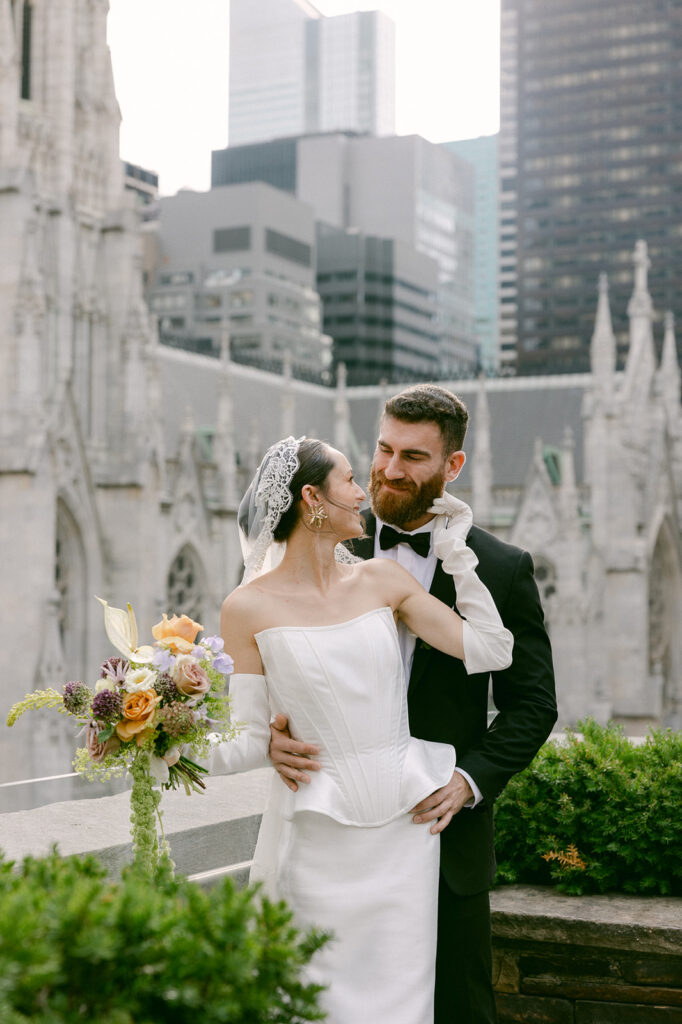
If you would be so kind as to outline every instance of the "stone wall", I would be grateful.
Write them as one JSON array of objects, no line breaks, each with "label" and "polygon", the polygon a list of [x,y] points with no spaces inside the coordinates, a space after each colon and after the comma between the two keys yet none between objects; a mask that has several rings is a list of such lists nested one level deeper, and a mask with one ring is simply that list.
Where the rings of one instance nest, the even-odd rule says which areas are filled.
[{"label": "stone wall", "polygon": [[500,1024],[669,1024],[682,1022],[682,900],[655,897],[611,896],[567,897],[543,887],[515,886],[500,888],[493,893],[494,975]]}]

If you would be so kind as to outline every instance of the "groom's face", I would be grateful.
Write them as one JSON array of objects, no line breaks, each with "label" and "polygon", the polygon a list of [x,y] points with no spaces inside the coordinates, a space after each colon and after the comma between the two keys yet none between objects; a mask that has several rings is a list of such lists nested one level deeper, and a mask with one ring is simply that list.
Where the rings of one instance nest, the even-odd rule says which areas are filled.
[{"label": "groom's face", "polygon": [[427,523],[432,517],[427,511],[435,498],[441,496],[446,483],[456,478],[466,458],[463,452],[445,453],[440,428],[436,423],[429,421],[410,423],[384,415],[372,463],[369,486],[372,509],[383,521],[406,530],[414,530]]}]

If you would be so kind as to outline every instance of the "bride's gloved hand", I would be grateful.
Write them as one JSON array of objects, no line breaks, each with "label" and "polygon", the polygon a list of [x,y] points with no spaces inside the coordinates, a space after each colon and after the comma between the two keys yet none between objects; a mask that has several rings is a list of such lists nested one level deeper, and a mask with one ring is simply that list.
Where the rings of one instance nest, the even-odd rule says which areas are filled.
[{"label": "bride's gloved hand", "polygon": [[433,545],[436,556],[442,561],[444,570],[452,575],[456,571],[460,572],[465,568],[474,569],[478,563],[478,559],[472,550],[466,546],[466,539],[473,522],[473,514],[469,505],[445,491],[442,497],[436,499],[428,511],[438,517],[433,531]]},{"label": "bride's gloved hand", "polygon": [[463,620],[463,642],[467,674],[489,671],[493,665],[498,669],[511,663],[513,636],[504,626],[497,608],[490,593],[474,571],[479,559],[465,542],[473,521],[472,509],[464,502],[445,492],[443,496],[435,500],[429,511],[438,517],[433,533],[434,551],[442,563],[444,571],[453,577],[456,589],[456,607]]},{"label": "bride's gloved hand", "polygon": [[219,734],[211,734],[210,739],[214,743],[207,766],[211,774],[231,774],[269,765],[268,754],[270,739],[270,710],[265,677],[259,674],[236,673],[231,676],[229,687],[231,721],[242,728],[234,739],[225,741],[220,739]]}]

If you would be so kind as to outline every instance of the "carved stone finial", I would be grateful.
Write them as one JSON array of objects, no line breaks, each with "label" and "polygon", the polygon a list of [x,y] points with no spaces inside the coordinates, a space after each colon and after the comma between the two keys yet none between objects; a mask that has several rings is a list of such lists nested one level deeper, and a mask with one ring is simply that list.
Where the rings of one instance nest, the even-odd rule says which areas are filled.
[{"label": "carved stone finial", "polygon": [[633,259],[635,270],[635,280],[634,287],[636,292],[648,290],[648,270],[651,264],[648,255],[647,242],[641,239],[636,242]]}]

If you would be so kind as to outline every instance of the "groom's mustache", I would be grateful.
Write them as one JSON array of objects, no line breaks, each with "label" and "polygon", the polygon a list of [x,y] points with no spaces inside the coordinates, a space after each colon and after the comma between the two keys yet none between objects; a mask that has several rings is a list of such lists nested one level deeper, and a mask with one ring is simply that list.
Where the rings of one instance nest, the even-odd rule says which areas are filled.
[{"label": "groom's mustache", "polygon": [[407,492],[414,492],[418,490],[418,486],[413,481],[405,480],[387,480],[383,472],[374,470],[373,475],[374,479],[380,483],[385,484],[395,490],[403,490]]}]

